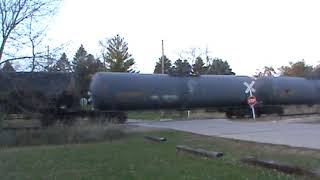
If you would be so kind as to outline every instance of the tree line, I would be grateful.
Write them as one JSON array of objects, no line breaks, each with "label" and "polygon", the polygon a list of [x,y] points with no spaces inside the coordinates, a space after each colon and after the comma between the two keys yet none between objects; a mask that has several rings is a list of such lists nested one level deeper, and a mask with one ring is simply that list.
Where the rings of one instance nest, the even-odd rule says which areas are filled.
[{"label": "tree line", "polygon": [[[51,47],[43,44],[49,43],[46,37],[47,28],[50,18],[54,17],[62,0],[36,0],[32,1],[26,0],[0,0],[0,12],[1,16],[0,21],[1,38],[0,51],[0,63],[1,71],[9,72],[16,71],[12,64],[19,65],[18,61],[28,66],[22,69],[30,71],[61,72],[73,72],[77,78],[83,78],[84,82],[88,81],[94,72],[101,71],[124,72],[138,72],[134,67],[135,61],[128,49],[128,44],[123,37],[117,35],[111,38],[107,38],[99,42],[101,49],[101,55],[99,59],[86,51],[82,44],[70,61],[66,53],[61,53],[65,46]],[[174,61],[165,56],[159,58],[154,67],[154,73],[162,73],[162,59],[164,59],[164,73],[176,75],[204,74],[231,75],[235,74],[227,61],[217,58],[210,57],[208,53],[196,55],[196,48],[194,48],[188,54],[192,57],[182,56]],[[280,75],[287,76],[302,76],[300,77],[315,76],[320,74],[320,66],[315,67],[308,65],[302,60],[294,63],[290,62],[288,66],[283,66],[278,69]],[[263,76],[277,74],[272,66],[266,66],[263,70],[259,71],[255,76]]]},{"label": "tree line", "polygon": [[278,72],[271,66],[265,66],[262,70],[258,70],[258,72],[254,75],[255,77],[268,76],[291,76],[296,77],[315,78],[320,78],[320,64],[315,66],[310,65],[305,62],[303,58],[302,60],[294,62],[289,62],[289,65],[281,66],[282,67],[278,68]]},{"label": "tree line", "polygon": [[212,58],[207,55],[205,58],[205,62],[201,56],[196,57],[196,58],[193,64],[190,64],[188,60],[186,59],[178,59],[172,63],[170,59],[167,58],[167,56],[161,57],[159,59],[155,66],[154,73],[159,74],[163,73],[162,72],[162,59],[164,63],[164,74],[185,75],[195,74],[196,75],[206,74],[225,75],[235,75],[227,61],[223,61],[222,59],[216,58]]}]

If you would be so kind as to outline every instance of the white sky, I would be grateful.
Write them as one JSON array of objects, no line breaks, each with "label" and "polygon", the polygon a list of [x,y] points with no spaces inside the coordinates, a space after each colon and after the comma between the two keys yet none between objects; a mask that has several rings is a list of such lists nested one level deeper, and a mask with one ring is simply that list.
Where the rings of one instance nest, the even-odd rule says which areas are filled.
[{"label": "white sky", "polygon": [[64,0],[59,13],[55,19],[51,28],[50,36],[56,43],[71,42],[69,59],[73,58],[74,53],[82,43],[89,53],[99,55],[98,41],[119,34],[128,42],[130,52],[136,60],[137,69],[144,73],[152,73],[156,62],[161,55],[161,40],[165,40],[165,54],[172,60],[177,60],[179,52],[195,47],[204,48],[208,47],[213,57],[218,57],[228,61],[234,71],[239,75],[253,75],[257,69],[266,66],[272,66],[277,68],[283,65],[287,65],[289,61],[297,61],[303,59],[309,64],[314,65],[320,63],[320,1],[313,0],[219,0],[99,0]]}]

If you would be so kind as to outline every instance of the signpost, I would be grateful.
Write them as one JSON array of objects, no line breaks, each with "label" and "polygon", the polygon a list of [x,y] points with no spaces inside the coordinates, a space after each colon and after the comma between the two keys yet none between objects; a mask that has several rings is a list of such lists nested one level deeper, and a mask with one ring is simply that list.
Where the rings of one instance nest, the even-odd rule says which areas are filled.
[{"label": "signpost", "polygon": [[248,100],[248,103],[251,108],[253,117],[254,121],[255,119],[255,111],[254,106],[256,103],[256,97],[254,96],[249,96],[247,100]]},{"label": "signpost", "polygon": [[249,97],[247,99],[248,104],[251,108],[254,121],[255,119],[255,111],[254,107],[256,103],[256,97],[252,94],[255,92],[255,88],[254,90],[253,86],[255,83],[255,81],[253,81],[249,84],[246,82],[244,82],[244,85],[248,88],[245,91],[246,94],[249,93]]}]

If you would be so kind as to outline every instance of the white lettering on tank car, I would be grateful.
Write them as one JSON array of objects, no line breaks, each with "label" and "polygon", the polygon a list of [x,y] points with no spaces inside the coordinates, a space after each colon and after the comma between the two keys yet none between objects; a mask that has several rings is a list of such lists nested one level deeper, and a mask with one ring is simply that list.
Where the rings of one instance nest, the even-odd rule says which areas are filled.
[{"label": "white lettering on tank car", "polygon": [[176,95],[163,95],[162,98],[163,100],[168,102],[171,103],[169,102],[174,102],[178,100],[180,98]]},{"label": "white lettering on tank car", "polygon": [[159,100],[160,99],[158,95],[154,95],[150,96],[151,100]]}]

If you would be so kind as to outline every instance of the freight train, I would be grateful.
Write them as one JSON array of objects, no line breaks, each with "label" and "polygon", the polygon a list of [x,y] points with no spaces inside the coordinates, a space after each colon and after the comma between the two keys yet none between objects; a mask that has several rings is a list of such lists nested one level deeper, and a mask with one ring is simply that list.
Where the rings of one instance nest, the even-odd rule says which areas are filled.
[{"label": "freight train", "polygon": [[90,97],[86,94],[84,95],[78,90],[76,81],[73,73],[51,72],[0,72],[0,113],[13,114],[23,114],[34,117],[39,117],[43,126],[48,126],[54,123],[58,120],[70,125],[78,117],[98,117],[105,120],[120,122],[124,122],[126,120],[126,116],[124,112],[113,112],[93,111],[90,107],[85,105]]},{"label": "freight train", "polygon": [[[252,88],[253,94],[257,98],[257,103],[255,107],[257,115],[266,114],[283,114],[283,105],[305,105],[312,106],[316,104],[320,104],[320,80],[295,77],[263,77],[256,79],[246,76],[223,75],[179,76],[156,74],[109,73],[101,72],[94,75],[91,84],[91,90],[94,108],[100,111],[122,111],[148,109],[175,109],[186,110],[198,108],[213,108],[219,111],[225,112],[228,117],[236,116],[241,117],[250,114],[250,109],[247,103],[247,99],[249,95],[247,88]],[[252,87],[249,86],[252,82]]]},{"label": "freight train", "polygon": [[[47,126],[54,123],[57,120],[61,120],[66,123],[72,122],[77,116],[86,117],[99,117],[107,121],[113,121],[118,123],[122,123],[126,121],[127,117],[125,112],[131,110],[164,109],[187,110],[201,108],[224,112],[229,117],[243,117],[251,114],[247,101],[249,94],[245,92],[252,83],[252,91],[257,100],[255,108],[258,116],[264,114],[284,114],[284,105],[306,105],[311,106],[320,104],[320,80],[294,77],[263,77],[256,79],[246,76],[222,75],[182,75],[119,73],[100,72],[95,74],[91,80],[90,93],[85,95],[78,90],[75,78],[73,73],[55,73],[39,72],[27,73],[23,72],[17,73],[10,73],[0,72],[0,111],[7,113],[20,113],[27,114],[34,113],[41,114],[41,121],[43,125]],[[92,108],[83,104],[92,98]]]},{"label": "freight train", "polygon": [[49,109],[63,109],[78,108],[77,103],[74,102],[78,96],[75,87],[75,82],[72,74],[68,73],[50,73],[36,72],[32,73],[26,72],[0,72],[0,103],[2,111],[9,113],[30,112],[40,112],[45,111]]}]

